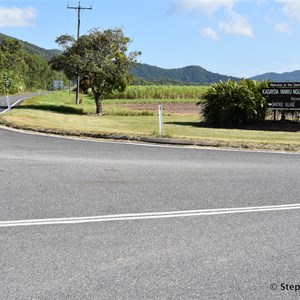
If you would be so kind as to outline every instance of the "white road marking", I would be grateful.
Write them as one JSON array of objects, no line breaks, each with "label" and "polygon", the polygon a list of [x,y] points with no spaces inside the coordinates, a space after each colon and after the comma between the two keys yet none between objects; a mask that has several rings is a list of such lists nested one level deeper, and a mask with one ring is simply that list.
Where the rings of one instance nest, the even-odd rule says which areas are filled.
[{"label": "white road marking", "polygon": [[[12,108],[18,104],[20,102],[27,99],[33,97],[31,96],[27,96],[23,98],[18,100],[12,104],[11,103],[11,108]],[[3,114],[9,110],[9,108],[5,109],[4,111],[0,112],[0,115]]]},{"label": "white road marking", "polygon": [[229,208],[215,209],[204,209],[200,210],[180,211],[167,212],[145,213],[124,214],[108,215],[98,216],[84,217],[64,218],[42,219],[28,220],[6,221],[0,221],[0,227],[34,226],[49,225],[63,225],[72,224],[89,223],[100,222],[123,221],[137,220],[154,219],[172,218],[185,217],[196,217],[203,216],[220,215],[240,213],[260,212],[275,211],[291,210],[300,209],[300,204],[291,204],[287,205],[264,206],[252,207]]}]

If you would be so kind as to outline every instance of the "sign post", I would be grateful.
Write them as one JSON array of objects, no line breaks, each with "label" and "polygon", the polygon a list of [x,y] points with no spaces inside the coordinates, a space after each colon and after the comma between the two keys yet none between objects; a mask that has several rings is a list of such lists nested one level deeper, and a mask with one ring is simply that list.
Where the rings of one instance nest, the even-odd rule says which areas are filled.
[{"label": "sign post", "polygon": [[268,101],[268,109],[273,110],[274,114],[274,122],[276,119],[277,111],[281,111],[282,116],[282,120],[284,120],[285,114],[287,112],[300,112],[300,82],[268,82],[268,88],[262,88],[261,93]]},{"label": "sign post", "polygon": [[300,82],[295,82],[291,83],[287,82],[288,83],[269,83],[267,88],[263,88],[261,92],[263,96],[267,98],[269,103],[267,107],[273,110],[298,111],[300,110]]},{"label": "sign post", "polygon": [[158,106],[159,116],[159,131],[161,138],[163,135],[163,113],[162,115],[163,110],[162,105],[160,105]]},{"label": "sign post", "polygon": [[10,112],[11,116],[12,114],[12,112],[10,100],[9,96],[6,96],[7,107],[9,112]]}]

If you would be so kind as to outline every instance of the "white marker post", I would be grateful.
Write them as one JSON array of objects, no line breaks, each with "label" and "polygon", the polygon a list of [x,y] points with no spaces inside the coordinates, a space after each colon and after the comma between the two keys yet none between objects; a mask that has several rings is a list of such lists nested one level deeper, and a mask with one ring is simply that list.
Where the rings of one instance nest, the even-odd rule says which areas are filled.
[{"label": "white marker post", "polygon": [[163,113],[163,109],[162,105],[160,105],[158,106],[159,116],[159,131],[161,138],[163,135],[163,116],[162,111]]},{"label": "white marker post", "polygon": [[12,113],[12,112],[10,100],[9,96],[6,96],[7,107],[9,112],[10,112],[11,115]]}]

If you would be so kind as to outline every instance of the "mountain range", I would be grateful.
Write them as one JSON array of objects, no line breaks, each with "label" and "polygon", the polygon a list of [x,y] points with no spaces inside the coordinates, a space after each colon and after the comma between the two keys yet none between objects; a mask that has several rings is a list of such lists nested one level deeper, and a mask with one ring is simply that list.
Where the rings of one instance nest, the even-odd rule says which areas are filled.
[{"label": "mountain range", "polygon": [[[208,84],[223,81],[232,80],[239,81],[241,78],[211,72],[206,70],[200,66],[188,66],[181,68],[166,69],[146,64],[140,64],[131,70],[131,72],[136,78],[136,82],[145,83],[151,82],[157,84]],[[300,81],[300,69],[292,72],[278,73],[271,72],[251,77],[251,79],[260,81],[267,80],[278,82],[291,82]],[[49,60],[55,55],[56,55],[62,52],[57,49],[52,49],[48,50],[27,42],[23,40],[24,45],[24,49],[32,54],[37,54]],[[0,45],[4,37],[14,38],[0,33]]]},{"label": "mountain range", "polygon": [[207,84],[220,81],[226,81],[230,79],[238,82],[239,78],[223,75],[216,73],[210,72],[199,66],[187,66],[182,68],[166,69],[161,68],[156,66],[152,66],[147,64],[140,64],[132,69],[131,72],[136,78],[160,84]]},{"label": "mountain range", "polygon": [[281,82],[299,82],[300,80],[300,70],[296,70],[291,72],[277,73],[274,72],[266,73],[252,77],[251,79],[259,81],[268,80],[268,81]]}]

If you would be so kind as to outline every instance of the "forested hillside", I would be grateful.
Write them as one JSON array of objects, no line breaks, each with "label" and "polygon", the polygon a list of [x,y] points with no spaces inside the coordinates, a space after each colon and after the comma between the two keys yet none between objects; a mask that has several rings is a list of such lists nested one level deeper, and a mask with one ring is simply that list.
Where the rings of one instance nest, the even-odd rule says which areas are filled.
[{"label": "forested hillside", "polygon": [[14,38],[6,37],[2,35],[0,45],[0,94],[10,93],[8,94],[31,90],[51,88],[53,80],[59,80],[65,78],[64,74],[51,70],[51,69],[46,58],[38,54],[31,54],[23,42]]},{"label": "forested hillside", "polygon": [[267,80],[271,81],[280,82],[299,82],[300,80],[300,70],[296,70],[291,72],[277,73],[274,72],[266,73],[252,77],[251,79],[259,81]]},{"label": "forested hillside", "polygon": [[[29,43],[28,42],[16,39],[16,40],[20,41],[24,46],[24,50],[32,54],[37,54],[48,60],[49,60],[54,56],[61,53],[61,51],[57,49],[53,49],[49,50],[42,48],[33,44]],[[15,38],[5,35],[0,33],[0,44],[1,44],[4,38],[11,38],[15,39]]]},{"label": "forested hillside", "polygon": [[208,84],[217,82],[221,80],[226,81],[229,79],[239,81],[239,78],[223,75],[216,73],[210,72],[199,66],[189,66],[181,68],[173,69],[165,69],[145,64],[140,64],[132,69],[132,74],[136,77],[140,79],[146,80],[157,83],[168,83],[191,84]]}]

